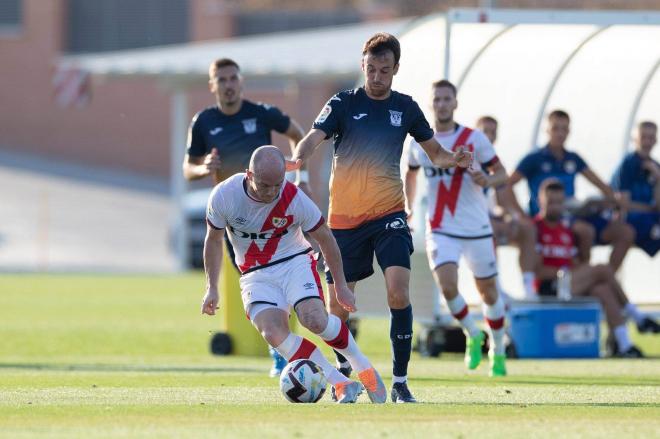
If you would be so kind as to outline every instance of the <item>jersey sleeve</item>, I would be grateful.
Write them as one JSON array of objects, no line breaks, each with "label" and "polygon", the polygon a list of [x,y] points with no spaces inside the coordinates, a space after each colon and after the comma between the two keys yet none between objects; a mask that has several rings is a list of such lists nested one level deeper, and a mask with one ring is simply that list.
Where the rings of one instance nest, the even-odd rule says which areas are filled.
[{"label": "jersey sleeve", "polygon": [[410,110],[412,122],[408,133],[419,143],[429,140],[433,137],[434,133],[422,111],[417,103],[413,100]]},{"label": "jersey sleeve", "polygon": [[290,125],[290,117],[286,114],[282,112],[279,108],[266,104],[261,103],[260,105],[263,107],[264,111],[265,120],[269,128],[276,131],[280,133],[285,133],[288,129]]},{"label": "jersey sleeve", "polygon": [[619,165],[613,175],[611,183],[613,189],[617,191],[626,191],[630,192],[632,188],[634,173],[633,164],[631,160],[626,157]]},{"label": "jersey sleeve", "polygon": [[330,98],[321,111],[315,120],[312,126],[313,128],[322,130],[326,135],[326,139],[330,138],[339,131],[341,120],[348,97],[348,95],[344,93],[339,93]]},{"label": "jersey sleeve", "polygon": [[324,223],[324,218],[320,210],[316,205],[302,190],[298,189],[296,196],[297,200],[296,207],[296,211],[294,212],[303,231],[307,232],[311,232],[315,230]]},{"label": "jersey sleeve", "polygon": [[217,230],[223,229],[227,227],[226,218],[223,211],[226,205],[220,189],[221,189],[222,185],[218,185],[212,191],[207,204],[206,221],[209,226]]},{"label": "jersey sleeve", "polygon": [[497,162],[498,160],[494,147],[487,137],[480,131],[475,131],[475,158],[478,163],[480,163],[483,168],[487,168]]},{"label": "jersey sleeve", "polygon": [[405,157],[406,163],[409,169],[419,169],[421,166],[418,155],[418,151],[419,147],[417,143],[414,139],[410,139],[410,141],[406,143],[406,149],[404,157]]},{"label": "jersey sleeve", "polygon": [[515,170],[522,174],[525,178],[529,179],[535,174],[537,166],[536,153],[529,153],[520,161]]},{"label": "jersey sleeve", "polygon": [[574,152],[574,156],[576,164],[576,172],[579,173],[588,168],[588,165],[580,155]]},{"label": "jersey sleeve", "polygon": [[188,130],[187,143],[187,153],[189,156],[200,157],[207,154],[207,149],[202,127],[203,123],[200,119],[200,113],[197,113],[192,120]]}]

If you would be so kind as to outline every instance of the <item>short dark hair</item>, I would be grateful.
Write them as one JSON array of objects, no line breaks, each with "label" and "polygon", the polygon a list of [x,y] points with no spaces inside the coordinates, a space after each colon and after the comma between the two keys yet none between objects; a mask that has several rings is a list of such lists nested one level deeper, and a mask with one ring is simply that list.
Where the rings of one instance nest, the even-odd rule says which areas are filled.
[{"label": "short dark hair", "polygon": [[236,69],[240,71],[239,65],[233,60],[229,58],[219,58],[212,62],[209,68],[209,76],[213,76],[216,71],[222,68],[230,66],[236,67]]},{"label": "short dark hair", "polygon": [[498,123],[498,120],[493,117],[489,115],[483,115],[485,116],[481,116],[477,121],[477,125],[481,125],[485,123],[492,123],[496,125],[497,127]]},{"label": "short dark hair", "polygon": [[560,192],[565,193],[565,187],[563,183],[559,179],[551,177],[546,179],[542,182],[540,186],[539,191],[541,193],[547,194],[549,192]]},{"label": "short dark hair", "polygon": [[390,34],[382,32],[377,32],[364,43],[362,55],[371,54],[376,56],[385,54],[385,52],[389,50],[393,53],[395,61],[395,65],[399,63],[401,53],[400,44],[396,37]]},{"label": "short dark hair", "polygon": [[649,128],[654,129],[656,132],[658,128],[658,127],[656,123],[652,121],[643,121],[638,124],[638,130]]},{"label": "short dark hair", "polygon": [[569,114],[565,111],[563,110],[557,109],[548,114],[548,120],[557,119],[564,119],[570,122],[570,118]]},{"label": "short dark hair", "polygon": [[456,96],[457,98],[457,89],[455,85],[448,80],[444,79],[440,80],[438,80],[432,83],[432,89],[441,88],[449,88],[452,92],[455,98]]}]

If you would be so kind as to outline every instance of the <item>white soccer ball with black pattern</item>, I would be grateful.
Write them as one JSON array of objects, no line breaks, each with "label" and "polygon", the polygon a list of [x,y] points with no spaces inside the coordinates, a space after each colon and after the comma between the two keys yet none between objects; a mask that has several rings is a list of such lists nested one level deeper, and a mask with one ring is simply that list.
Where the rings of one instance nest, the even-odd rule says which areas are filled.
[{"label": "white soccer ball with black pattern", "polygon": [[289,402],[296,403],[317,403],[323,396],[327,387],[327,380],[321,368],[315,363],[308,359],[300,359],[289,363],[283,370],[280,377],[280,388],[284,396]]}]

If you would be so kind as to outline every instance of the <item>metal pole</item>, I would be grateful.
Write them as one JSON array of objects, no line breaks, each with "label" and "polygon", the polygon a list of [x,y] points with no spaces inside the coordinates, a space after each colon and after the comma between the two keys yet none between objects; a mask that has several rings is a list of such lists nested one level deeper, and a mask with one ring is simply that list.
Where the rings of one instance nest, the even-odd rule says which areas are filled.
[{"label": "metal pole", "polygon": [[449,80],[450,68],[450,55],[451,33],[451,10],[446,14],[445,33],[445,40],[444,63],[444,79]]},{"label": "metal pole", "polygon": [[188,106],[186,95],[183,89],[175,86],[172,92],[170,104],[170,189],[172,204],[172,214],[174,230],[174,246],[177,259],[177,268],[181,271],[187,270],[190,265],[190,253],[188,225],[184,212],[183,200],[187,189],[187,183],[182,172],[182,165],[185,155],[185,146],[187,126]]}]

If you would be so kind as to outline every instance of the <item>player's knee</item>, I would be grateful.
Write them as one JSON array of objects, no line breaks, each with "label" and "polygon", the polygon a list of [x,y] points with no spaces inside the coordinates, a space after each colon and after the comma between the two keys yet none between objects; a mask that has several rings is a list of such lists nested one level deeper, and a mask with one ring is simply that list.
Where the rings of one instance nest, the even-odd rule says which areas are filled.
[{"label": "player's knee", "polygon": [[529,220],[525,218],[521,218],[517,224],[516,230],[516,241],[523,241],[533,239],[535,239],[536,229],[534,223]]},{"label": "player's knee", "polygon": [[407,287],[406,289],[401,289],[388,291],[388,307],[395,309],[402,309],[407,307],[410,303]]},{"label": "player's knee", "polygon": [[635,242],[636,234],[635,229],[627,223],[621,223],[620,227],[619,236],[620,241],[626,244],[631,245]]},{"label": "player's knee", "polygon": [[587,223],[580,221],[576,221],[573,225],[572,230],[579,238],[585,242],[593,242],[595,235],[595,230],[593,226]]},{"label": "player's knee", "polygon": [[595,279],[601,282],[609,282],[614,276],[614,271],[610,265],[604,264],[599,264],[594,266],[594,275]]},{"label": "player's knee", "polygon": [[262,328],[260,332],[263,338],[272,346],[277,346],[281,344],[285,340],[289,333],[288,328],[282,328],[276,325],[269,325]]},{"label": "player's knee", "polygon": [[321,303],[313,303],[309,302],[303,308],[302,306],[297,309],[297,314],[301,325],[313,333],[318,334],[324,331],[327,326],[328,317],[326,312]]}]

